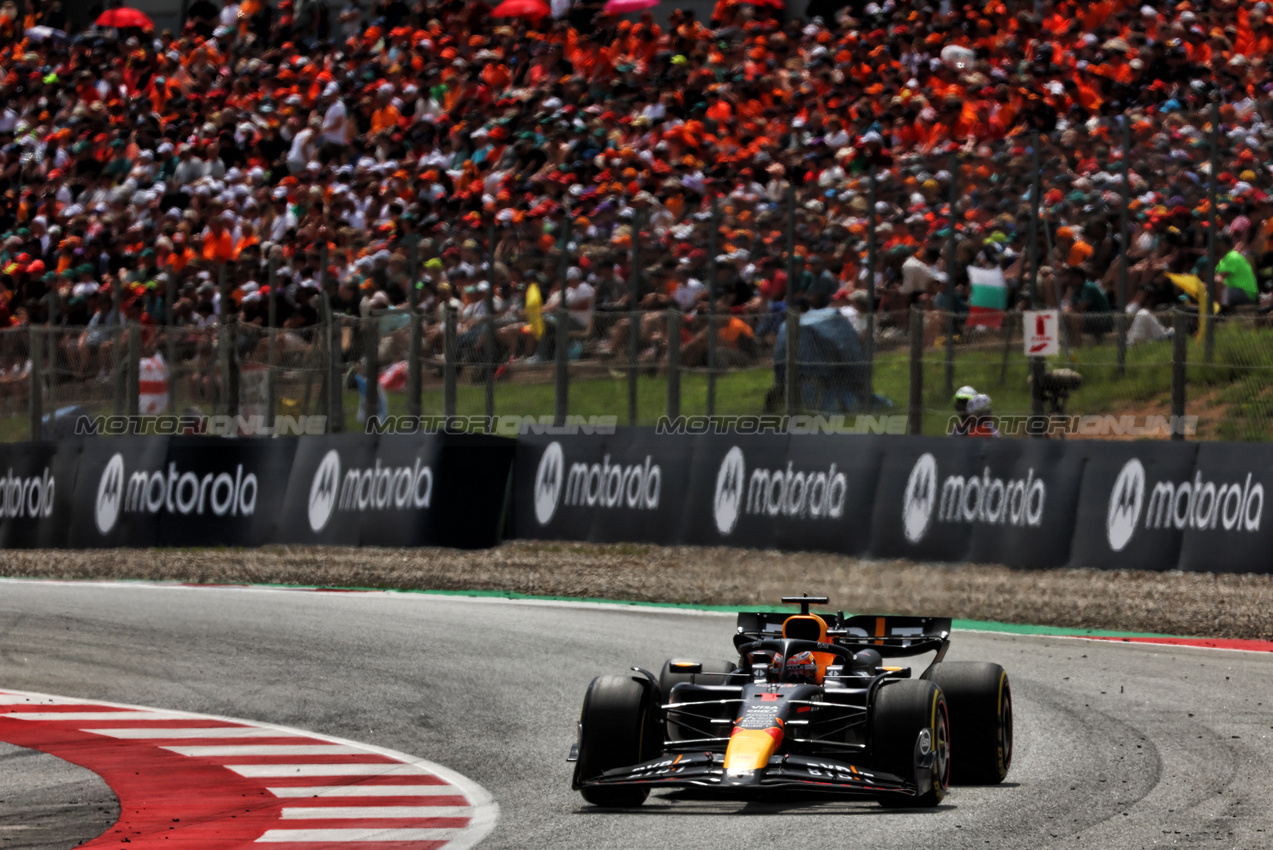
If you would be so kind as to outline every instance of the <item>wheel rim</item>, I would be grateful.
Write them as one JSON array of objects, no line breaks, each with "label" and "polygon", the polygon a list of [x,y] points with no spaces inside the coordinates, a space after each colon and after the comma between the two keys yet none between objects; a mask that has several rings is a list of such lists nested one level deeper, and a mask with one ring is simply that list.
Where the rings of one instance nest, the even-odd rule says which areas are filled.
[{"label": "wheel rim", "polygon": [[942,789],[938,792],[943,795],[949,784],[949,737],[947,711],[943,701],[937,714],[937,722],[934,731],[934,746],[935,758],[933,766],[933,780],[935,789]]},{"label": "wheel rim", "polygon": [[1005,775],[1011,763],[1013,743],[1013,728],[1012,701],[1010,688],[1006,681],[1003,688],[1002,701],[1000,706],[999,743],[1001,755],[1001,773]]}]

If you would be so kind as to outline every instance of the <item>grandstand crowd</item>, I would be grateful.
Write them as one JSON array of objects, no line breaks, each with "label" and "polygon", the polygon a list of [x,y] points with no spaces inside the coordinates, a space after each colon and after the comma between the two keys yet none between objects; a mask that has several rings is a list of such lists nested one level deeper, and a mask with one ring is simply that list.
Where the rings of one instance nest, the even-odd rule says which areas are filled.
[{"label": "grandstand crowd", "polygon": [[[1023,301],[1034,129],[1042,131],[1039,298],[1070,311],[1151,310],[1181,297],[1168,273],[1205,276],[1210,212],[1217,218],[1218,296],[1227,308],[1259,304],[1273,265],[1273,14],[1268,3],[1228,0],[1141,5],[1131,2],[895,0],[827,6],[821,18],[800,19],[777,3],[720,1],[708,21],[676,9],[661,26],[650,13],[617,17],[597,3],[555,1],[548,15],[497,18],[485,3],[387,0],[339,5],[192,0],[181,31],[75,29],[58,0],[9,1],[0,8],[0,327],[50,322],[66,329],[59,350],[71,375],[93,377],[120,321],[202,330],[233,316],[243,324],[267,324],[272,295],[278,324],[302,347],[325,310],[351,317],[418,306],[426,326],[426,355],[439,351],[443,309],[456,307],[462,336],[497,311],[501,357],[541,356],[557,304],[564,298],[572,328],[601,353],[622,348],[635,331],[644,357],[661,357],[667,326],[660,320],[596,324],[597,312],[674,307],[684,314],[682,357],[691,365],[704,354],[702,318],[714,274],[725,347],[773,334],[785,305],[895,311],[921,301],[940,309],[967,310],[969,266],[1004,268],[1011,310]],[[1208,211],[1211,101],[1219,101],[1217,209]],[[1130,165],[1130,244],[1120,245],[1123,172]],[[876,233],[875,304],[866,295],[870,219]],[[632,304],[633,242],[640,242],[641,285]],[[1119,263],[1126,255],[1128,296],[1118,298]],[[1121,121],[1128,123],[1132,154],[1125,163]]]}]

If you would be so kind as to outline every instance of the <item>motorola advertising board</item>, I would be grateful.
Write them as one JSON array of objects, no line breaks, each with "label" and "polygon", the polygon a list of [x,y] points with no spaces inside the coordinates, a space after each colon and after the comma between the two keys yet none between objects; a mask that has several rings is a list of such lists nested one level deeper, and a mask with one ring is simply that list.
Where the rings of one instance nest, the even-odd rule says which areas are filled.
[{"label": "motorola advertising board", "polygon": [[[985,495],[982,491],[983,451],[982,441],[929,438],[900,438],[890,442],[883,458],[879,483],[875,495],[870,553],[877,557],[952,561],[967,560],[974,524],[986,521]],[[1016,522],[1026,519],[1023,505],[1017,505]]]},{"label": "motorola advertising board", "polygon": [[651,429],[620,429],[611,435],[529,435],[518,439],[513,489],[515,509],[513,523],[517,537],[537,539],[560,539],[599,542],[644,542],[674,545],[682,542],[688,481],[693,453],[693,438],[684,436],[656,436]]},{"label": "motorola advertising board", "polygon": [[76,473],[68,544],[76,548],[222,545],[257,546],[271,541],[296,445],[295,438],[262,441],[193,437],[119,437],[84,441]]},{"label": "motorola advertising board", "polygon": [[[361,539],[361,517],[369,510],[375,510],[376,441],[360,433],[306,438],[299,441],[282,503],[278,534],[278,542],[357,546]],[[389,488],[388,506],[392,506],[392,479]]]},{"label": "motorola advertising board", "polygon": [[971,523],[972,533],[967,560],[977,563],[997,563],[1017,567],[1059,567],[1069,563],[1075,515],[1083,473],[1083,463],[1063,440],[978,440],[983,450],[978,478],[964,481],[960,510],[961,518]]},{"label": "motorola advertising board", "polygon": [[[1194,477],[1197,444],[1173,442],[1117,443],[1066,441],[1071,463],[1083,463],[1084,473],[1071,531],[1073,541],[1070,564],[1074,566],[1115,569],[1152,570],[1178,569],[1182,543],[1191,515],[1186,515]],[[1224,452],[1237,458],[1246,448],[1228,445]]]},{"label": "motorola advertising board", "polygon": [[28,548],[64,545],[65,529],[70,525],[74,473],[80,449],[79,441],[62,444],[52,442],[0,445],[0,548]]},{"label": "motorola advertising board", "polygon": [[495,545],[499,541],[515,442],[494,436],[461,434],[419,435],[339,435],[301,439],[282,506],[278,539],[285,542],[334,544],[356,546],[419,546],[436,545],[469,548]]},{"label": "motorola advertising board", "polygon": [[[1221,572],[1273,572],[1273,516],[1265,516],[1273,507],[1267,500],[1273,493],[1273,447],[1266,444],[1250,444],[1239,447],[1210,443],[1199,443],[1191,479],[1173,481],[1171,522],[1182,532],[1179,567],[1185,570]],[[1167,499],[1166,488],[1157,486],[1160,502]],[[1149,495],[1152,502],[1155,490],[1150,488]]]},{"label": "motorola advertising board", "polygon": [[685,542],[695,544],[824,551],[860,554],[868,551],[872,510],[886,440],[881,437],[814,435],[796,437],[776,436],[697,437],[693,459]]}]

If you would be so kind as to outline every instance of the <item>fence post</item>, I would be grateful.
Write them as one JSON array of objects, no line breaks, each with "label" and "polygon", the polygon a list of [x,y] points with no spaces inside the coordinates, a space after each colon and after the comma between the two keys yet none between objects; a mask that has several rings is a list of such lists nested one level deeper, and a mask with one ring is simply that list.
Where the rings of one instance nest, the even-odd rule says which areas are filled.
[{"label": "fence post", "polygon": [[448,420],[456,416],[457,402],[457,374],[458,370],[457,357],[457,314],[453,305],[448,303],[445,308],[443,368],[444,397],[443,401],[444,413]]},{"label": "fence post", "polygon": [[956,267],[956,256],[957,240],[956,225],[957,217],[959,160],[957,147],[950,153],[948,169],[950,174],[948,218],[949,231],[947,245],[946,271],[947,275],[945,290],[947,294],[947,312],[945,324],[946,349],[945,366],[945,396],[952,397],[954,393],[955,352],[954,347],[955,321],[954,302]]},{"label": "fence post", "polygon": [[917,435],[922,434],[923,394],[923,350],[925,313],[922,304],[911,307],[909,326],[909,371],[908,434]]},{"label": "fence post", "polygon": [[1204,346],[1203,358],[1205,363],[1211,364],[1214,359],[1214,317],[1211,302],[1215,296],[1215,269],[1218,261],[1216,247],[1216,207],[1217,203],[1218,141],[1220,114],[1219,100],[1213,95],[1211,103],[1211,131],[1209,135],[1210,147],[1210,172],[1208,176],[1208,211],[1206,287],[1205,322],[1203,326]]},{"label": "fence post", "polygon": [[270,256],[268,260],[267,286],[269,291],[267,304],[268,314],[267,326],[268,340],[268,349],[266,369],[266,425],[272,434],[276,419],[277,399],[277,339],[278,335],[277,304],[277,258]]},{"label": "fence post", "polygon": [[133,324],[128,326],[127,343],[127,409],[129,417],[137,417],[140,413],[140,363],[141,351],[140,326]]},{"label": "fence post", "polygon": [[218,265],[218,288],[221,294],[221,325],[223,329],[222,350],[224,411],[227,416],[236,416],[239,411],[239,383],[238,364],[236,355],[237,347],[237,323],[230,309],[231,298],[227,278],[226,264],[223,262]]},{"label": "fence post", "polygon": [[555,335],[555,401],[554,424],[559,427],[564,425],[568,414],[569,374],[569,314],[564,293],[565,284],[562,280],[562,296],[558,305],[554,331]]},{"label": "fence post", "polygon": [[680,352],[680,332],[681,316],[677,309],[671,307],[667,312],[668,361],[667,368],[667,416],[674,421],[681,416]]},{"label": "fence post", "polygon": [[868,182],[867,252],[867,288],[868,304],[866,348],[868,363],[868,389],[874,393],[873,374],[875,340],[877,244],[876,219],[874,211],[877,200],[877,179],[875,162],[869,163]]},{"label": "fence post", "polygon": [[641,316],[639,312],[641,267],[641,235],[646,222],[646,211],[642,208],[636,211],[634,223],[634,234],[632,243],[628,306],[629,310],[628,358],[628,418],[630,426],[636,426],[638,417],[638,356],[641,326]]},{"label": "fence post", "polygon": [[57,342],[58,336],[56,332],[57,320],[58,294],[55,287],[47,292],[48,310],[46,319],[47,337],[47,350],[45,354],[45,360],[50,376],[50,390],[52,387],[52,376],[56,376],[57,358]]},{"label": "fence post", "polygon": [[31,363],[29,411],[30,415],[30,440],[35,441],[43,439],[43,349],[40,329],[33,324],[28,326],[29,330],[28,352]]},{"label": "fence post", "polygon": [[786,196],[786,230],[785,234],[786,248],[786,260],[787,288],[785,297],[787,306],[791,304],[794,291],[795,279],[795,213],[796,197],[794,185],[788,181]]},{"label": "fence post", "polygon": [[368,421],[379,413],[379,379],[381,366],[379,356],[380,332],[380,316],[378,311],[372,310],[364,321],[364,360],[365,396],[364,411]]},{"label": "fence post", "polygon": [[555,400],[554,423],[558,426],[564,426],[568,413],[568,401],[569,387],[568,383],[569,343],[568,311],[566,303],[566,280],[570,263],[568,255],[573,221],[569,207],[564,207],[561,238],[559,246],[558,271],[559,302],[554,331],[556,350],[555,355]]},{"label": "fence post", "polygon": [[711,207],[711,229],[709,235],[709,278],[708,287],[709,295],[707,357],[707,382],[706,413],[709,418],[715,416],[718,333],[717,320],[717,302],[718,298],[717,283],[719,269],[717,259],[718,243],[721,218],[718,198],[713,197]]},{"label": "fence post", "polygon": [[487,364],[485,379],[485,415],[489,423],[493,419],[495,410],[495,386],[498,349],[496,337],[495,309],[494,305],[495,287],[495,253],[496,223],[493,215],[488,223],[487,244],[487,290],[485,296],[486,322],[486,332],[483,347]]},{"label": "fence post", "polygon": [[422,414],[422,376],[421,361],[423,354],[423,338],[421,317],[413,306],[410,311],[408,367],[406,409],[407,416],[417,420]]},{"label": "fence post", "polygon": [[787,343],[785,355],[784,381],[785,409],[786,416],[795,416],[801,405],[801,398],[799,390],[799,361],[798,357],[799,337],[799,315],[788,299],[785,320]]},{"label": "fence post", "polygon": [[327,316],[322,330],[325,342],[322,349],[325,355],[323,366],[325,373],[324,385],[331,388],[326,395],[323,409],[327,411],[329,424],[328,433],[344,433],[345,427],[342,340],[342,325],[337,316],[330,306],[330,302],[325,297],[322,301]]},{"label": "fence post", "polygon": [[176,327],[173,312],[176,285],[175,276],[170,273],[168,277],[165,293],[165,326],[163,330],[164,336],[165,356],[168,373],[168,389],[167,410],[169,414],[177,414],[177,376],[175,342],[174,338]]},{"label": "fence post", "polygon": [[[1172,379],[1172,407],[1171,411],[1174,422],[1181,423],[1185,414],[1186,405],[1187,351],[1188,341],[1186,325],[1187,314],[1181,308],[1176,308],[1173,312]],[[1183,427],[1172,429],[1172,440],[1183,440],[1185,436]]]},{"label": "fence post", "polygon": [[127,403],[126,372],[127,365],[126,361],[127,329],[122,317],[122,310],[118,315],[120,319],[113,332],[112,349],[111,380],[113,396],[113,402],[112,413],[117,416],[122,416],[126,414]]},{"label": "fence post", "polygon": [[1118,299],[1117,354],[1118,373],[1121,378],[1126,372],[1127,326],[1125,321],[1128,299],[1127,284],[1129,260],[1128,255],[1130,236],[1129,211],[1130,199],[1130,166],[1131,150],[1129,122],[1125,114],[1120,116],[1122,156],[1122,179],[1120,202],[1120,243],[1122,250],[1120,261],[1118,281]]},{"label": "fence post", "polygon": [[[1031,310],[1036,309],[1038,304],[1037,282],[1039,265],[1038,250],[1038,236],[1041,196],[1041,135],[1037,127],[1032,134],[1032,165],[1031,204],[1028,234],[1029,285],[1028,290],[1028,303]],[[1032,421],[1040,420],[1043,415],[1042,378],[1044,371],[1042,357],[1032,357],[1030,363],[1031,379],[1031,413]],[[1043,433],[1037,436],[1046,436],[1046,428]]]}]

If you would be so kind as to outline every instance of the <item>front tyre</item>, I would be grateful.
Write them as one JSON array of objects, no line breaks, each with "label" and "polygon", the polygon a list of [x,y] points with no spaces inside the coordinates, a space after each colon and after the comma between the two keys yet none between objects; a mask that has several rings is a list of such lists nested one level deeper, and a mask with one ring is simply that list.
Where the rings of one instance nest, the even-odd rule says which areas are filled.
[{"label": "front tyre", "polygon": [[950,708],[953,747],[958,762],[953,777],[959,785],[988,785],[1002,782],[1010,769],[1013,747],[1013,723],[1011,687],[1005,670],[998,664],[982,662],[944,662],[933,665],[923,676],[939,686],[945,694]]},{"label": "front tyre", "polygon": [[[602,676],[593,680],[586,694],[580,718],[580,737],[574,782],[592,779],[611,769],[633,765],[655,758],[662,749],[662,724],[658,716],[659,699],[651,684],[643,684],[627,676]],[[629,807],[642,805],[648,795],[648,789],[641,787],[585,787],[579,790],[585,800],[594,805],[606,807]]]},{"label": "front tyre", "polygon": [[919,790],[918,796],[889,795],[880,799],[881,805],[888,807],[935,807],[944,799],[950,778],[950,724],[948,708],[941,688],[929,680],[901,680],[882,686],[876,696],[872,712],[872,743],[873,763],[878,769],[914,783]]}]

